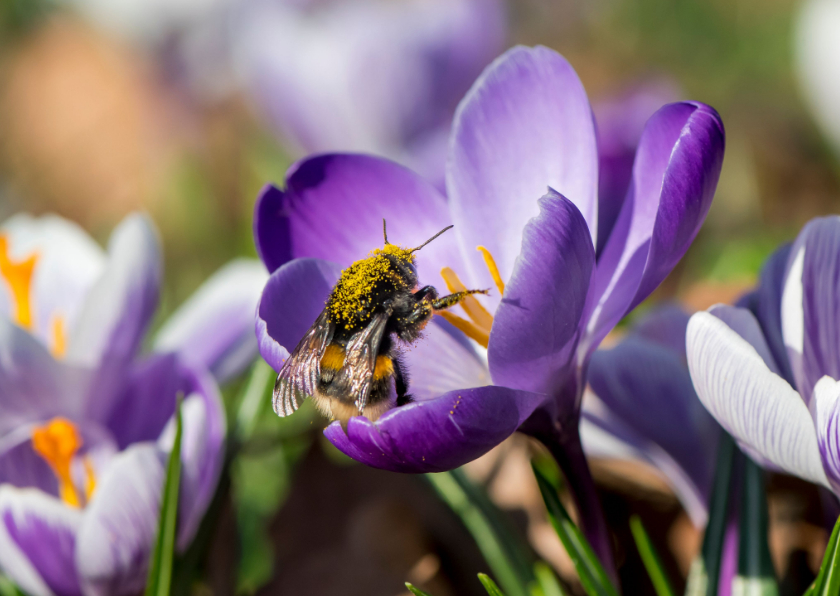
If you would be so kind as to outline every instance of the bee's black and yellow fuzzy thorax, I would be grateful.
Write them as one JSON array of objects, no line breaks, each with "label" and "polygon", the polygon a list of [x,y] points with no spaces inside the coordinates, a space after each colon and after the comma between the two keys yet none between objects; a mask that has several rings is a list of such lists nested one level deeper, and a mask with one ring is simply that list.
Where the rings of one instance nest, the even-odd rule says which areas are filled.
[{"label": "bee's black and yellow fuzzy thorax", "polygon": [[383,248],[374,250],[367,258],[355,262],[343,271],[326,304],[331,320],[337,327],[349,330],[357,330],[363,328],[369,321],[374,313],[382,309],[386,299],[398,292],[410,291],[417,283],[417,279],[413,251],[391,244],[386,244]]}]

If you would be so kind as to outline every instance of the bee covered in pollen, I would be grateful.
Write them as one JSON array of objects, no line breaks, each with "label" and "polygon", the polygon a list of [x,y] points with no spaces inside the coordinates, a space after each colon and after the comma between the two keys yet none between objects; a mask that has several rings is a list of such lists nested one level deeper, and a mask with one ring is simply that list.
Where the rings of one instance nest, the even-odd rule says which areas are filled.
[{"label": "bee covered in pollen", "polygon": [[399,355],[398,342],[411,343],[419,338],[422,330],[436,312],[454,306],[473,294],[486,294],[488,290],[462,290],[439,298],[435,287],[425,286],[415,291],[418,281],[414,254],[453,226],[448,226],[417,247],[409,249],[389,243],[383,219],[384,246],[344,270],[329,296],[324,309],[284,363],[278,375],[273,392],[273,409],[281,417],[295,412],[305,398],[310,397],[323,414],[344,424],[352,417],[362,415],[373,421],[391,408],[412,402],[408,391],[408,376]]}]

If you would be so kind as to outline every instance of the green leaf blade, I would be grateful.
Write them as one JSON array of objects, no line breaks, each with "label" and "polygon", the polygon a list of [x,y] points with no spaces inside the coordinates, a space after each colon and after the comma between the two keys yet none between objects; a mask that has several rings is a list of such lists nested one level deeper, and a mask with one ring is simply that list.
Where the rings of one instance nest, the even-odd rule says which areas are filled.
[{"label": "green leaf blade", "polygon": [[500,589],[494,581],[487,575],[483,573],[479,573],[478,576],[479,580],[487,592],[489,596],[506,596]]},{"label": "green leaf blade", "polygon": [[606,572],[589,544],[581,532],[572,521],[559,499],[553,486],[537,467],[533,467],[534,473],[547,508],[550,520],[563,545],[573,562],[584,590],[591,596],[618,596],[617,591],[609,579]]},{"label": "green leaf blade", "polygon": [[417,588],[410,583],[406,581],[405,585],[408,590],[415,596],[431,596],[430,594]]},{"label": "green leaf blade", "polygon": [[631,532],[644,565],[651,581],[658,596],[675,596],[675,593],[668,579],[660,559],[639,517],[635,515],[630,518],[630,524]]},{"label": "green leaf blade", "polygon": [[838,518],[828,542],[821,566],[813,587],[808,593],[817,596],[824,596],[840,594],[840,553],[840,549],[838,549],[838,540],[840,540],[840,518]]},{"label": "green leaf blade", "polygon": [[176,423],[175,439],[168,460],[166,474],[163,489],[157,538],[150,562],[145,596],[169,596],[173,571],[175,543],[177,524],[178,502],[181,468],[181,449],[183,426],[181,407],[182,403],[182,397],[178,396],[175,415]]}]

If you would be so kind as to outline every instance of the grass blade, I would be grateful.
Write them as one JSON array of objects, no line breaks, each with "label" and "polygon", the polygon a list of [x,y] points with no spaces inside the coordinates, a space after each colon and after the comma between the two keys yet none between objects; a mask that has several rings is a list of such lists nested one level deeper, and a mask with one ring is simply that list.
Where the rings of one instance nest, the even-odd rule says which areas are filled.
[{"label": "grass blade", "polygon": [[541,589],[543,596],[567,596],[554,572],[549,565],[541,561],[534,564],[534,574],[540,589]]},{"label": "grass blade", "polygon": [[494,514],[487,508],[493,504],[484,503],[478,489],[465,476],[462,471],[456,470],[451,472],[428,474],[426,476],[444,501],[456,512],[475,540],[477,545],[497,578],[511,596],[528,596],[526,586],[535,579],[531,576],[530,564],[526,565],[526,571],[523,572],[516,553],[515,540],[501,530],[498,520],[493,520]]},{"label": "grass blade", "polygon": [[610,581],[603,567],[589,544],[581,532],[572,521],[562,504],[553,486],[537,467],[533,467],[551,522],[563,545],[573,562],[584,590],[591,596],[617,596],[617,591]]},{"label": "grass blade", "polygon": [[840,557],[840,552],[838,552],[838,539],[840,539],[840,518],[838,518],[828,543],[821,566],[813,587],[808,593],[814,596],[837,595],[840,591],[840,569],[838,569],[838,564]]},{"label": "grass blade", "polygon": [[419,589],[414,586],[410,583],[406,581],[405,585],[408,590],[415,596],[431,596],[430,594]]},{"label": "grass blade", "polygon": [[670,584],[660,559],[643,525],[639,516],[635,515],[630,518],[630,524],[631,532],[644,565],[658,596],[675,596],[675,592]]},{"label": "grass blade", "polygon": [[738,573],[734,581],[733,592],[758,596],[778,596],[779,592],[769,548],[768,537],[769,520],[763,470],[749,458],[744,458],[743,492],[740,513]]},{"label": "grass blade", "polygon": [[176,421],[176,430],[173,446],[168,459],[166,475],[163,490],[157,539],[150,562],[145,596],[169,596],[173,569],[179,489],[181,469],[181,447],[183,426],[181,413],[182,397],[178,396],[175,415]]},{"label": "grass blade", "polygon": [[479,573],[478,576],[479,580],[487,592],[489,596],[506,596],[499,588],[493,580],[487,575],[483,573]]}]

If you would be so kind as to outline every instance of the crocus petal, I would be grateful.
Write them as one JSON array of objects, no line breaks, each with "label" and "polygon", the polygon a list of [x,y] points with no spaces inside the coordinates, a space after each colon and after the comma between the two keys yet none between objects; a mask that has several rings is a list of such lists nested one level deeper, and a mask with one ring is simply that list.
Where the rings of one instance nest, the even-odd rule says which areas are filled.
[{"label": "crocus petal", "polygon": [[[772,372],[756,349],[723,321],[711,313],[701,312],[692,316],[687,329],[687,350],[689,370],[698,396],[709,411],[727,431],[752,453],[758,454],[782,470],[810,481],[829,486],[823,469],[815,430],[808,408],[795,390],[782,378]],[[756,333],[760,334],[757,321],[753,320]]]},{"label": "crocus petal", "polygon": [[[55,325],[62,324],[65,330],[72,328],[87,294],[104,269],[105,259],[103,251],[84,230],[76,224],[57,216],[51,215],[36,218],[26,214],[16,214],[0,226],[0,235],[7,239],[9,256],[14,261],[21,261],[36,256],[36,262],[30,287],[33,312],[33,327],[30,331],[51,348],[55,346]],[[4,283],[0,283],[0,314],[12,317],[12,304]]]},{"label": "crocus petal", "polygon": [[697,398],[689,372],[679,354],[668,348],[638,337],[631,336],[613,349],[595,351],[589,366],[588,379],[593,391],[614,416],[642,436],[656,444],[671,456],[704,492],[709,487],[712,476],[711,458],[709,453],[717,443],[719,428]]},{"label": "crocus petal", "polygon": [[840,427],[840,382],[826,375],[816,383],[814,390],[814,419],[819,447],[822,457],[824,469],[834,491],[840,493]]},{"label": "crocus petal", "polygon": [[574,70],[562,56],[545,47],[516,47],[505,53],[486,69],[460,104],[454,120],[447,172],[447,189],[455,225],[468,259],[472,283],[478,287],[494,287],[476,247],[483,244],[493,254],[503,279],[510,277],[522,244],[522,231],[526,223],[539,212],[537,200],[549,186],[573,202],[583,215],[594,241],[597,230],[597,153],[592,113],[585,91]]},{"label": "crocus petal", "polygon": [[632,331],[634,336],[648,340],[654,343],[672,350],[684,363],[686,358],[685,351],[685,334],[690,315],[683,310],[681,306],[674,304],[664,304],[655,308],[651,311],[646,313],[639,321],[634,323]]},{"label": "crocus petal", "polygon": [[82,511],[67,506],[57,499],[34,489],[18,489],[9,485],[0,485],[0,569],[28,594],[33,596],[72,595],[81,594],[74,558],[77,534],[82,518]]},{"label": "crocus petal", "polygon": [[495,315],[488,348],[489,367],[495,384],[540,393],[555,394],[558,386],[564,383],[570,370],[574,365],[574,352],[579,335],[579,326],[595,260],[594,249],[587,224],[577,207],[569,200],[553,192],[539,200],[540,213],[523,228],[521,252],[506,287],[503,299]]},{"label": "crocus petal", "polygon": [[272,368],[279,371],[288,356],[323,310],[327,297],[338,279],[341,271],[337,265],[316,259],[307,258],[295,260],[284,265],[272,274],[264,290],[257,309],[256,334],[261,355]]},{"label": "crocus petal", "polygon": [[[224,407],[217,387],[212,376],[198,369],[187,369],[190,391],[182,406],[183,428],[181,454],[183,463],[179,509],[178,548],[182,551],[188,547],[215,492],[223,463],[226,426]],[[165,452],[171,451],[175,436],[175,422],[172,418],[158,440],[158,446]]]},{"label": "crocus petal", "polygon": [[408,369],[409,393],[416,400],[427,400],[460,388],[473,388],[491,384],[490,374],[486,362],[480,355],[479,348],[474,347],[462,332],[457,330],[440,317],[435,317],[432,322],[424,329],[422,338],[406,349],[401,358]]},{"label": "crocus petal", "polygon": [[76,552],[76,564],[86,596],[106,596],[139,593],[145,584],[149,558],[157,532],[161,495],[165,473],[165,456],[154,443],[141,443],[133,445],[115,457],[100,482],[87,508],[77,535]]},{"label": "crocus petal", "polygon": [[258,261],[239,259],[226,265],[207,280],[167,321],[158,333],[153,350],[161,352],[177,351],[185,359],[202,365],[211,371],[220,383],[241,373],[253,360],[257,353],[257,346],[253,332],[253,314],[263,288],[268,278],[264,268]]},{"label": "crocus petal", "polygon": [[590,407],[592,400],[590,395],[584,398],[580,427],[581,442],[588,457],[634,461],[646,463],[668,483],[683,506],[695,527],[704,528],[708,515],[708,509],[706,503],[708,487],[707,483],[700,486],[670,454],[655,443],[623,424],[621,420],[608,411],[595,413]]},{"label": "crocus petal", "polygon": [[646,122],[662,105],[678,100],[680,93],[673,82],[663,79],[645,81],[634,86],[620,95],[592,104],[595,115],[599,157],[597,254],[600,255],[620,212],[631,180],[635,153]]},{"label": "crocus petal", "polygon": [[724,146],[723,126],[719,116],[713,109],[703,104],[686,102],[668,105],[659,110],[648,122],[639,144],[633,171],[633,181],[617,221],[598,263],[590,298],[594,307],[588,327],[587,350],[593,350],[614,325],[628,312],[642,301],[657,287],[683,255],[695,237],[709,209],[721,169]]},{"label": "crocus petal", "polygon": [[106,424],[116,439],[121,450],[135,442],[156,440],[175,410],[176,397],[179,392],[187,394],[181,365],[177,354],[156,354],[134,365],[126,374],[124,389],[112,398]]},{"label": "crocus petal", "polygon": [[781,312],[782,294],[784,286],[785,272],[790,253],[791,245],[787,244],[778,248],[767,260],[762,268],[754,302],[753,312],[760,324],[763,333],[780,373],[790,384],[794,383],[791,367],[783,341]]},{"label": "crocus petal", "polygon": [[[315,257],[337,263],[343,267],[367,256],[369,252],[383,245],[383,219],[387,221],[388,239],[392,243],[407,247],[418,246],[452,221],[445,199],[430,183],[408,169],[393,162],[372,156],[349,154],[332,154],[312,157],[293,165],[287,175],[287,190],[283,192],[271,187],[264,188],[255,209],[254,233],[261,256],[270,272],[294,257]],[[416,261],[421,280],[435,278],[442,267],[450,266],[457,272],[463,271],[455,234],[450,232],[441,236],[416,254]]]},{"label": "crocus petal", "polygon": [[804,227],[791,249],[782,300],[782,330],[797,387],[805,399],[809,402],[815,384],[824,375],[840,379],[840,281],[840,215],[814,219]]},{"label": "crocus petal", "polygon": [[454,391],[431,400],[417,402],[393,409],[374,423],[363,417],[350,418],[346,432],[336,420],[323,432],[337,448],[350,457],[373,467],[398,472],[415,473],[438,472],[454,469],[482,455],[511,435],[547,397],[542,395],[499,387],[490,386]]},{"label": "crocus petal", "polygon": [[157,305],[161,276],[161,258],[158,238],[151,222],[145,215],[130,215],[113,232],[108,249],[108,260],[103,274],[90,291],[75,326],[70,332],[66,357],[69,362],[95,368],[107,356],[119,359],[129,359],[134,356],[144,337]]},{"label": "crocus petal", "polygon": [[77,418],[83,410],[88,377],[85,372],[64,365],[53,359],[44,345],[33,336],[7,319],[0,316],[0,437],[23,424],[62,414],[70,418]]}]

